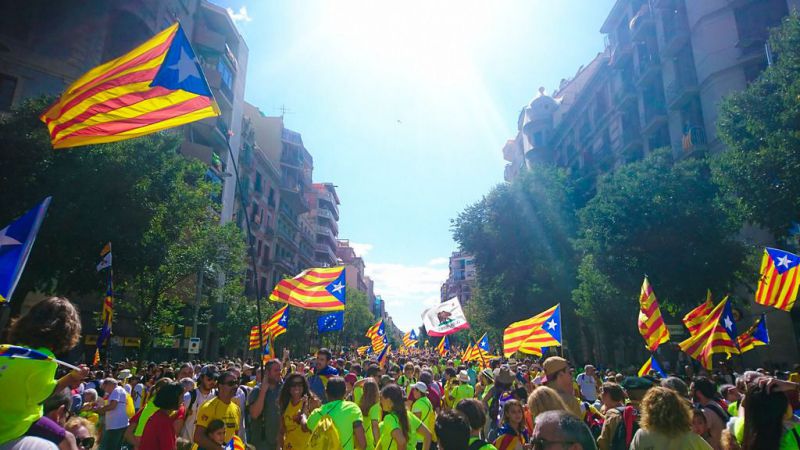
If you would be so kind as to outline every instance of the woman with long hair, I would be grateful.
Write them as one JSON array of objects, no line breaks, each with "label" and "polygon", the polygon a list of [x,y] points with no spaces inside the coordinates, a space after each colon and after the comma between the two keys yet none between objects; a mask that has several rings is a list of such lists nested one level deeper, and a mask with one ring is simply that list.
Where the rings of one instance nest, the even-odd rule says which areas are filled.
[{"label": "woman with long hair", "polygon": [[423,435],[423,450],[429,450],[431,442],[431,433],[423,423],[416,416],[407,410],[403,391],[397,384],[391,384],[384,387],[381,392],[380,404],[384,414],[384,419],[380,427],[380,436],[378,448],[382,450],[394,450],[417,449],[417,435]]},{"label": "woman with long hair", "polygon": [[800,424],[792,422],[792,413],[791,406],[786,394],[775,389],[771,390],[766,386],[756,384],[749,388],[745,396],[742,404],[744,408],[744,433],[741,446],[742,450],[766,450],[790,448],[800,448]]},{"label": "woman with long hair", "polygon": [[362,384],[362,393],[358,405],[361,410],[364,420],[365,435],[367,443],[367,449],[373,449],[380,436],[380,424],[382,416],[381,405],[379,401],[380,392],[376,381],[372,378],[366,378]]},{"label": "woman with long hair", "polygon": [[153,405],[158,408],[146,421],[139,443],[139,448],[150,450],[171,450],[175,448],[177,443],[177,436],[174,424],[175,418],[172,413],[179,409],[184,391],[183,386],[179,383],[173,382],[162,386],[158,391],[152,401]]},{"label": "woman with long hair", "polygon": [[278,443],[280,447],[287,450],[304,448],[310,438],[311,434],[305,423],[305,417],[309,412],[309,400],[313,395],[310,391],[308,383],[305,377],[298,373],[292,373],[286,377],[280,392],[278,401],[281,414],[279,425]]},{"label": "woman with long hair", "polygon": [[522,450],[529,441],[529,434],[525,426],[524,413],[524,409],[522,403],[514,398],[505,402],[503,409],[503,417],[501,426],[497,431],[497,436],[494,440],[493,444],[499,450]]},{"label": "woman with long hair", "polygon": [[659,449],[707,450],[712,448],[704,439],[692,431],[692,418],[688,403],[677,393],[670,389],[662,387],[652,387],[645,395],[640,405],[640,428],[633,437],[630,446],[630,450]]},{"label": "woman with long hair", "polygon": [[528,409],[533,420],[538,415],[546,411],[559,410],[563,410],[568,411],[567,407],[561,397],[554,389],[544,386],[540,386],[532,391],[527,400]]}]

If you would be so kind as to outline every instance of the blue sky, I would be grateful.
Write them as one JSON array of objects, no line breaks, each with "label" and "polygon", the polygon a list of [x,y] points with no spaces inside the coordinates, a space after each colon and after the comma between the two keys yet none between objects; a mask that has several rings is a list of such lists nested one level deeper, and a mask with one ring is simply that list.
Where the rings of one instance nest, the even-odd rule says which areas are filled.
[{"label": "blue sky", "polygon": [[503,180],[502,144],[515,135],[519,109],[533,98],[541,85],[550,93],[562,78],[572,77],[580,66],[589,62],[604,45],[599,29],[614,0],[536,0],[460,1],[306,0],[285,1],[213,0],[230,11],[250,49],[245,98],[269,115],[279,115],[282,104],[288,109],[285,125],[301,134],[314,159],[314,180],[336,183],[341,201],[340,238],[349,238],[366,261],[367,272],[375,281],[376,292],[386,300],[388,312],[403,331],[419,326],[422,310],[438,301],[440,284],[447,278],[447,258],[456,248],[450,233],[450,220]]}]

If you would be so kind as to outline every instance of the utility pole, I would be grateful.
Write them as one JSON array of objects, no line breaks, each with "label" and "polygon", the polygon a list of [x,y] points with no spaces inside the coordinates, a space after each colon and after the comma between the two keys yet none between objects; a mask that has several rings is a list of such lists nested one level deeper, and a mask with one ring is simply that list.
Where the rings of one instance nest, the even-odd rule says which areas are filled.
[{"label": "utility pole", "polygon": [[[202,299],[203,292],[204,274],[204,269],[202,266],[198,271],[197,275],[197,279],[196,294],[194,303],[193,307],[192,330],[191,337],[198,338],[198,327],[199,311],[200,303]],[[204,349],[207,343],[201,343],[201,345]]]}]

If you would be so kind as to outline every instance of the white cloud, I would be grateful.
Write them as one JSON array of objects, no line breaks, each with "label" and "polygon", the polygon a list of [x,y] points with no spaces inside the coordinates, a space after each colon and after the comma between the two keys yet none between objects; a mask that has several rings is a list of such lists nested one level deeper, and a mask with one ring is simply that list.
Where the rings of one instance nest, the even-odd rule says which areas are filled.
[{"label": "white cloud", "polygon": [[435,266],[441,265],[450,263],[449,262],[449,258],[445,257],[440,257],[432,259],[428,262],[428,265]]},{"label": "white cloud", "polygon": [[401,330],[406,331],[421,326],[421,315],[424,310],[439,303],[441,285],[446,280],[449,273],[448,268],[428,264],[424,265],[408,265],[393,263],[385,263],[367,262],[366,267],[366,274],[374,280],[376,294],[381,296],[386,302],[387,312]]},{"label": "white cloud", "polygon": [[359,256],[363,258],[375,247],[371,244],[365,243],[360,243],[350,242],[350,247],[353,248],[357,256]]},{"label": "white cloud", "polygon": [[250,17],[246,6],[241,6],[237,13],[230,7],[226,8],[229,15],[234,22],[238,22],[242,21],[245,22],[249,22],[253,19]]}]

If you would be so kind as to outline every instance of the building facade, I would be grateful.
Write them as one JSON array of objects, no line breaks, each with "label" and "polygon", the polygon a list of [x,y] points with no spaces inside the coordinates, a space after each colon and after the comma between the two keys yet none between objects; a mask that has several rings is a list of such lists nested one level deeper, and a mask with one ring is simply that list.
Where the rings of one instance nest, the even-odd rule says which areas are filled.
[{"label": "building facade", "polygon": [[311,206],[310,217],[315,237],[314,244],[314,265],[318,267],[332,267],[338,265],[338,260],[336,254],[338,234],[339,206],[340,202],[334,183],[313,183],[307,195],[308,202]]},{"label": "building facade", "polygon": [[474,256],[465,252],[453,252],[449,259],[449,274],[448,278],[443,284],[441,288],[441,301],[446,301],[454,298],[458,298],[462,306],[468,304],[472,297],[472,289],[474,285],[476,277],[476,269]]},{"label": "building facade", "polygon": [[337,242],[337,249],[336,253],[337,257],[345,267],[346,272],[345,276],[347,289],[354,289],[367,294],[368,288],[365,276],[365,264],[363,258],[357,255],[354,249],[350,245],[350,241],[346,239],[339,239]]}]

